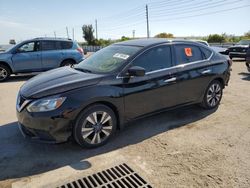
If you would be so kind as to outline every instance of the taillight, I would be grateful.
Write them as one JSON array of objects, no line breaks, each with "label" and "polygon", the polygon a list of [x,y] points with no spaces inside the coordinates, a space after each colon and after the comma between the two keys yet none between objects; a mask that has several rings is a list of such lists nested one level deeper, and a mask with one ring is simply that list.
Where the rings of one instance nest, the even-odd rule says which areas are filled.
[{"label": "taillight", "polygon": [[79,47],[78,49],[77,47],[77,51],[82,54],[84,54],[84,53],[83,49]]}]

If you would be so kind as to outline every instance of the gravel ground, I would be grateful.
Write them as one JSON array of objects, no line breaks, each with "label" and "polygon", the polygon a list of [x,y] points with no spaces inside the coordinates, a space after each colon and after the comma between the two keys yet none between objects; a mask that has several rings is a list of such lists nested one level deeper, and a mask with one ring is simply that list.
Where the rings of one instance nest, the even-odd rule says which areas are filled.
[{"label": "gravel ground", "polygon": [[100,148],[89,150],[80,148],[74,143],[69,143],[53,145],[34,143],[24,139],[18,131],[15,114],[15,102],[18,89],[30,76],[24,76],[13,78],[8,82],[4,83],[0,83],[0,107],[1,105],[0,117],[0,187],[10,187],[13,182],[42,177],[43,175],[52,171],[58,171],[66,166],[70,166],[83,160],[93,162],[88,168],[93,171],[99,170],[94,161],[114,160],[122,156],[125,161],[130,164],[154,187],[237,187],[246,188],[250,187],[250,75],[247,71],[244,61],[234,61],[231,79],[228,86],[224,91],[224,95],[219,108],[215,110],[209,111],[204,110],[196,106],[192,106],[172,111],[166,112],[131,123],[124,131],[117,133],[110,143]]}]

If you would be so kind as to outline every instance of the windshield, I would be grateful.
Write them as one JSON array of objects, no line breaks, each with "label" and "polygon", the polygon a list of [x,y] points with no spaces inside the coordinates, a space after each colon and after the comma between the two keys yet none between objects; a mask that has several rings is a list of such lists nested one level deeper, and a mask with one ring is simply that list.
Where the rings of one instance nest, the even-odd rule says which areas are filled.
[{"label": "windshield", "polygon": [[129,46],[125,46],[113,45],[105,48],[97,52],[86,59],[79,64],[75,66],[76,69],[89,70],[87,71],[98,73],[108,73],[113,71],[122,65],[129,57],[133,55],[141,49],[141,47]]},{"label": "windshield", "polygon": [[241,45],[250,45],[250,40],[241,40],[241,42],[240,40],[238,44]]}]

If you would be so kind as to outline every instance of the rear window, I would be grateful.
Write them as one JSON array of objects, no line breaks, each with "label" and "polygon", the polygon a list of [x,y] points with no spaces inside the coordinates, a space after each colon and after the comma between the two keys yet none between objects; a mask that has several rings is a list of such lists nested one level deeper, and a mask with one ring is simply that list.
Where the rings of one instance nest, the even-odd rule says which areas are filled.
[{"label": "rear window", "polygon": [[181,45],[176,45],[175,48],[176,56],[178,65],[179,64],[184,64],[193,62],[203,60],[203,55],[199,47],[194,45],[190,45],[180,44]]},{"label": "rear window", "polygon": [[212,52],[211,50],[201,47],[200,48],[205,58],[206,59],[207,59],[211,56]]},{"label": "rear window", "polygon": [[72,48],[73,44],[73,42],[69,41],[62,41],[60,42],[61,44],[61,48],[64,49],[68,49]]}]

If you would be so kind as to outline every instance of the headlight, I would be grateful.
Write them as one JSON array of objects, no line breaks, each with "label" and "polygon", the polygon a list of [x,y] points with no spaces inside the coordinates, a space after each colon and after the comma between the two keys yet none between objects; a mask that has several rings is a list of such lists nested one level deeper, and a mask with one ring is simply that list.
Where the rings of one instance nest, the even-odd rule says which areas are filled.
[{"label": "headlight", "polygon": [[66,98],[67,97],[62,97],[58,98],[53,98],[43,99],[37,100],[33,102],[29,105],[28,104],[27,110],[30,112],[43,112],[50,111],[54,110],[58,108],[62,105]]}]

